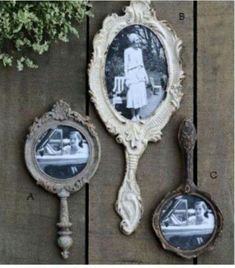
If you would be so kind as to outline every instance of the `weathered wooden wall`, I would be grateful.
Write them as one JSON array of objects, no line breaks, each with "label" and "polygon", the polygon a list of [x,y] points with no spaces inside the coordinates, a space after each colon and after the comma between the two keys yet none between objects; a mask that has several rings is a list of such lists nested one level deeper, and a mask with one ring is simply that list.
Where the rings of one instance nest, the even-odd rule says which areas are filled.
[{"label": "weathered wooden wall", "polygon": [[[177,187],[181,181],[182,169],[180,156],[177,143],[177,129],[182,118],[193,116],[193,85],[192,81],[193,73],[193,7],[192,2],[153,2],[153,7],[156,9],[159,19],[167,19],[174,27],[179,36],[184,40],[184,68],[186,71],[188,79],[184,82],[185,96],[182,105],[182,109],[174,115],[167,127],[163,131],[163,140],[158,144],[150,144],[147,149],[140,162],[137,175],[143,199],[145,211],[143,219],[139,227],[135,233],[129,237],[124,236],[119,230],[120,218],[114,211],[114,206],[117,196],[117,192],[120,186],[124,176],[124,158],[123,147],[115,143],[114,139],[107,132],[104,126],[97,117],[96,112],[92,110],[91,117],[96,124],[102,147],[102,157],[99,169],[90,187],[89,196],[89,213],[90,217],[89,226],[89,262],[94,264],[101,263],[143,263],[147,264],[158,263],[192,263],[192,261],[186,261],[168,252],[163,251],[160,244],[156,238],[151,226],[152,213],[157,205],[168,191]],[[117,12],[121,15],[124,2],[116,1],[105,5],[105,10],[98,7],[103,4],[99,2],[94,3],[95,19],[90,20],[90,33],[91,39],[97,31],[101,28],[103,19],[107,13],[112,13]],[[184,12],[187,16],[184,22],[179,23],[179,12]]]},{"label": "weathered wooden wall", "polygon": [[[123,264],[139,263],[150,264],[190,264],[194,261],[185,260],[163,250],[151,227],[151,218],[153,210],[166,193],[179,185],[183,173],[181,157],[177,142],[177,133],[179,124],[184,117],[195,118],[198,127],[197,178],[199,187],[210,193],[224,214],[225,224],[223,233],[216,243],[215,250],[199,257],[193,263],[210,264],[233,263],[233,212],[233,70],[233,2],[201,2],[195,3],[187,1],[152,2],[159,18],[168,20],[184,43],[183,62],[187,77],[184,83],[184,96],[180,110],[173,116],[163,132],[163,140],[157,144],[150,144],[139,163],[138,180],[141,189],[145,210],[144,217],[137,231],[130,237],[123,236],[119,230],[120,219],[113,209],[118,190],[124,175],[124,158],[123,149],[105,129],[92,105],[87,103],[87,63],[91,56],[93,37],[100,28],[106,15],[115,12],[122,15],[122,9],[128,2],[109,1],[99,2],[93,1],[93,11],[95,16],[82,24],[79,41],[73,38],[69,44],[55,44],[47,54],[38,58],[40,68],[37,70],[18,72],[14,70],[1,68],[0,79],[0,141],[1,147],[0,176],[0,263],[23,263],[38,264],[43,263],[54,264],[60,263]],[[88,112],[97,129],[102,147],[102,156],[99,168],[90,185],[68,199],[73,227],[74,244],[69,261],[61,260],[56,243],[56,223],[58,219],[59,202],[56,197],[37,186],[27,171],[24,162],[24,143],[28,128],[35,118],[48,110],[59,98],[69,102],[73,109],[84,115]],[[214,170],[218,173],[216,179],[212,179],[211,174]],[[179,13],[184,13],[185,19],[179,21]],[[34,200],[30,198],[32,193]]]},{"label": "weathered wooden wall", "polygon": [[[38,58],[40,68],[36,70],[26,70],[22,72],[18,72],[13,69],[1,69],[0,80],[0,139],[1,149],[0,172],[0,241],[0,263],[50,263],[64,263],[60,256],[56,245],[57,233],[56,223],[58,222],[59,203],[56,197],[37,186],[35,182],[28,172],[24,162],[24,144],[29,127],[37,117],[48,111],[57,100],[62,99],[71,104],[73,108],[82,114],[85,114],[86,84],[85,76],[86,72],[86,22],[81,28],[79,43],[75,38],[69,44],[56,43],[48,54]],[[77,194],[72,196],[69,200],[70,211],[72,216],[74,245],[70,259],[66,263],[81,263],[85,262],[85,206],[86,197],[84,188]],[[30,197],[30,193],[33,193],[34,201]]]},{"label": "weathered wooden wall", "polygon": [[224,214],[224,231],[217,243],[214,251],[197,259],[200,264],[217,263],[224,263],[228,264],[233,262],[234,242],[234,176],[234,164],[233,145],[234,119],[233,115],[234,95],[234,72],[233,63],[234,55],[233,51],[234,39],[234,28],[232,20],[234,14],[232,2],[199,2],[198,7],[198,65],[197,63],[198,77],[197,108],[198,124],[198,183],[201,188],[211,194]]}]

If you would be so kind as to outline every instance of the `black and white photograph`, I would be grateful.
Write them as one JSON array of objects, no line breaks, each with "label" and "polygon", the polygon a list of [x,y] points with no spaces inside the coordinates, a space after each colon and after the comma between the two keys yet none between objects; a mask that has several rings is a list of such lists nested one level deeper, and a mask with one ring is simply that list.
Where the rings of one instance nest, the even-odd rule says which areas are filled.
[{"label": "black and white photograph", "polygon": [[59,126],[56,128],[47,130],[42,136],[38,142],[36,148],[36,159],[40,169],[48,175],[54,178],[59,179],[67,179],[75,176],[81,172],[85,167],[88,161],[89,155],[89,147],[87,142],[84,136],[76,129],[72,127],[68,126]]},{"label": "black and white photograph", "polygon": [[166,240],[172,245],[183,250],[193,250],[198,248],[204,245],[211,237],[213,233],[215,226],[215,217],[211,208],[207,202],[203,199],[199,197],[191,195],[181,195],[171,199],[165,206],[164,206],[160,216],[160,224],[162,233]]},{"label": "black and white photograph", "polygon": [[105,68],[105,77],[108,94],[110,102],[115,108],[119,112],[126,118],[135,121],[148,118],[154,113],[166,96],[166,90],[168,79],[167,61],[164,49],[157,36],[148,28],[142,25],[135,24],[127,27],[120,31],[111,44],[108,50]]}]

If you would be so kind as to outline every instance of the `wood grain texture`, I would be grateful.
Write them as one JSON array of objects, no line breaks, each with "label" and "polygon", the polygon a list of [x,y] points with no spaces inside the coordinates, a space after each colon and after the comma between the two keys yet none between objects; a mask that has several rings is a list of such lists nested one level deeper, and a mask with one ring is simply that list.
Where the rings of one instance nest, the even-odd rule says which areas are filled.
[{"label": "wood grain texture", "polygon": [[[1,176],[0,183],[0,216],[1,220],[0,237],[0,263],[25,263],[36,264],[45,263],[50,264],[85,263],[85,189],[69,197],[69,206],[72,223],[74,244],[71,250],[71,257],[66,261],[61,258],[59,249],[56,242],[57,236],[57,225],[59,214],[59,199],[38,186],[27,170],[24,161],[24,144],[29,127],[37,117],[48,111],[57,100],[62,99],[70,104],[73,109],[85,115],[85,108],[86,46],[86,21],[80,28],[80,40],[74,38],[68,43],[56,43],[45,55],[38,57],[39,69],[19,72],[13,69],[1,69],[0,80],[0,135],[1,151],[0,172]],[[35,200],[27,199],[31,192]]]},{"label": "wood grain texture", "polygon": [[[234,186],[233,180],[234,168],[233,142],[234,126],[233,111],[234,83],[233,55],[234,41],[233,12],[234,2],[216,2],[198,2],[198,90],[197,94],[198,126],[198,184],[201,189],[210,193],[218,205],[222,212],[224,217],[224,229],[221,237],[217,240],[214,251],[203,255],[198,258],[198,263],[205,264],[232,264],[234,261]],[[212,179],[209,174],[215,170],[218,174],[216,179]]]},{"label": "wood grain texture", "polygon": [[[181,109],[177,111],[163,131],[163,140],[157,144],[150,144],[144,154],[140,162],[137,175],[143,199],[145,212],[142,221],[137,230],[134,234],[128,237],[124,236],[119,230],[120,219],[114,210],[114,206],[117,196],[118,190],[123,178],[125,168],[123,147],[115,142],[115,140],[106,130],[93,107],[91,109],[90,117],[95,124],[100,138],[102,149],[102,154],[100,166],[97,173],[90,185],[89,190],[89,263],[94,264],[130,264],[134,263],[138,264],[142,264],[192,263],[163,250],[151,227],[152,213],[157,205],[167,192],[177,187],[181,182],[181,178],[183,174],[181,157],[177,142],[177,134],[179,124],[184,117],[193,117],[193,88],[192,84],[193,56],[193,9],[192,2],[177,2],[152,2],[152,5],[155,9],[159,19],[166,19],[173,27],[178,35],[183,41],[184,45],[183,56],[184,69],[186,72],[187,77],[183,85],[185,95],[183,99]],[[108,14],[115,13],[122,14],[122,9],[128,2],[103,2],[93,2],[95,15],[95,19],[90,20],[90,43],[96,33],[101,29],[103,20]],[[184,12],[186,17],[184,21],[179,21],[179,13]]]}]

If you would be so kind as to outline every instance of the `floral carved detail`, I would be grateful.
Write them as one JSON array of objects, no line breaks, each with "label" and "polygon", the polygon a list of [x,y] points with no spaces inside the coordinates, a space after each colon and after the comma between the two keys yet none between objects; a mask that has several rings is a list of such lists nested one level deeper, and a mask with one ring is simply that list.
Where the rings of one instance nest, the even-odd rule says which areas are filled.
[{"label": "floral carved detail", "polygon": [[175,86],[177,85],[173,85],[170,90],[170,94],[172,95],[172,99],[171,101],[172,105],[176,108],[174,109],[179,109],[180,105],[180,102],[183,95],[182,91],[182,87],[181,85]]},{"label": "floral carved detail", "polygon": [[[171,116],[179,107],[183,95],[181,82],[184,78],[180,56],[182,47],[182,42],[177,36],[175,32],[167,22],[158,20],[153,9],[150,7],[150,0],[142,0],[138,1],[130,1],[130,5],[124,9],[125,13],[122,17],[115,14],[108,16],[104,19],[102,28],[96,35],[93,41],[93,56],[89,68],[89,80],[91,99],[97,110],[108,131],[116,137],[117,142],[122,143],[126,149],[126,163],[127,167],[124,181],[119,192],[116,206],[118,214],[122,217],[121,228],[124,233],[130,235],[137,227],[143,214],[142,202],[139,188],[136,181],[136,171],[139,159],[143,153],[147,146],[148,142],[156,142],[160,140],[162,136],[162,130],[169,120]],[[105,77],[105,67],[107,52],[111,43],[118,33],[126,27],[134,24],[140,24],[150,29],[159,39],[165,51],[167,60],[169,78],[166,93],[166,97],[152,115],[148,118],[138,122],[134,122],[123,117],[110,102],[107,91]],[[135,168],[130,168],[131,163],[128,158],[133,158],[137,159]]]},{"label": "floral carved detail", "polygon": [[118,194],[118,198],[116,204],[116,210],[123,220],[120,225],[122,232],[127,235],[130,235],[133,231],[138,225],[142,217],[143,211],[142,199],[141,199],[139,186],[136,181],[136,174],[139,157],[139,155],[130,154],[127,151],[126,154],[127,167],[126,172],[123,183],[120,189]]},{"label": "floral carved detail", "polygon": [[54,104],[52,110],[46,113],[40,118],[35,118],[34,122],[30,128],[29,131],[28,138],[29,138],[33,137],[38,130],[39,129],[45,124],[53,120],[62,121],[68,120],[72,120],[85,126],[85,127],[89,129],[89,130],[93,136],[97,136],[96,132],[95,131],[95,127],[90,123],[89,118],[90,117],[84,117],[75,111],[72,111],[70,107],[67,103],[62,100],[61,100]]},{"label": "floral carved detail", "polygon": [[129,143],[130,148],[134,149],[137,148],[138,145],[142,137],[141,138],[142,134],[141,136],[142,128],[141,130],[138,126],[134,125],[133,126],[132,131],[129,131],[128,128],[125,132],[125,140],[128,144]]},{"label": "floral carved detail", "polygon": [[188,119],[186,120],[184,120],[180,127],[179,132],[178,139],[181,147],[186,153],[190,153],[194,148],[196,140],[196,131],[192,121]]},{"label": "floral carved detail", "polygon": [[54,105],[51,112],[47,113],[50,115],[50,113],[52,117],[57,120],[61,120],[60,121],[68,119],[69,115],[70,117],[71,111],[70,106],[66,103],[63,101],[61,100],[59,101],[55,104]]}]

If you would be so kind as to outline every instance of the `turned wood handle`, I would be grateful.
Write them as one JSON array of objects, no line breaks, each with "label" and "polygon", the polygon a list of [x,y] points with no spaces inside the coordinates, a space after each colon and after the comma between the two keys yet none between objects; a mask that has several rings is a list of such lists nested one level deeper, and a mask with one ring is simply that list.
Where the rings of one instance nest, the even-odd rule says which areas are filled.
[{"label": "turned wood handle", "polygon": [[67,191],[63,190],[57,195],[60,197],[60,222],[56,224],[59,228],[58,234],[59,236],[57,241],[60,248],[62,249],[61,254],[64,259],[67,259],[69,256],[69,250],[73,243],[72,236],[71,237],[72,233],[71,228],[72,224],[69,219],[69,214],[67,198],[68,198],[70,194]]}]

